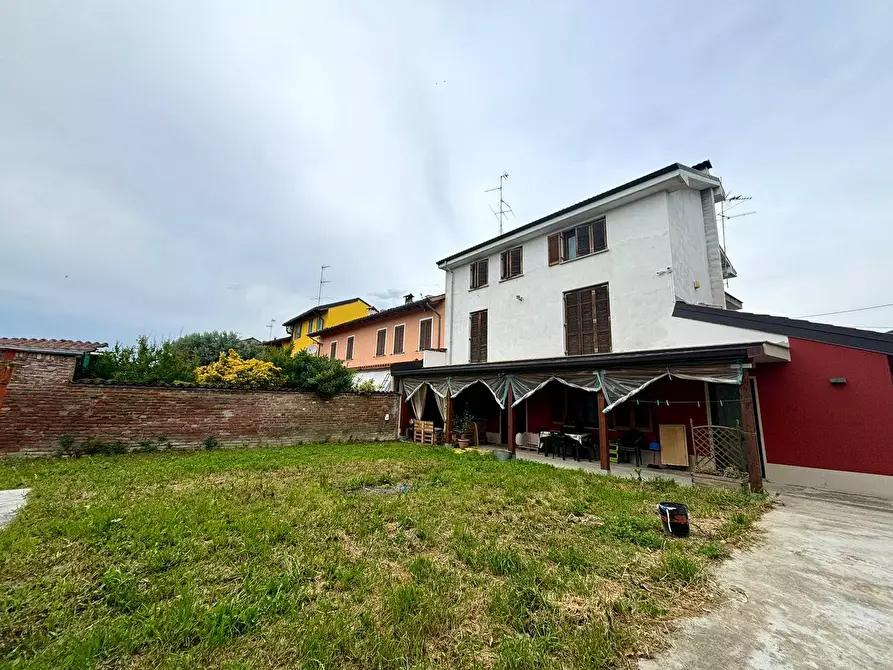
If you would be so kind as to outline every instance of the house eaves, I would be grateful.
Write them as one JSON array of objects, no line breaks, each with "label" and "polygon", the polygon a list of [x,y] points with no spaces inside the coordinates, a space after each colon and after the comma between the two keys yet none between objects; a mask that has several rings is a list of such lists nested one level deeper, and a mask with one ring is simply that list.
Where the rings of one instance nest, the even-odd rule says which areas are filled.
[{"label": "house eaves", "polygon": [[429,296],[409,303],[405,303],[392,308],[381,310],[369,315],[312,332],[310,336],[327,336],[370,323],[418,310],[431,310],[445,300],[445,294],[434,296]]},{"label": "house eaves", "polygon": [[698,321],[738,328],[782,335],[792,338],[830,344],[891,355],[893,355],[893,335],[879,332],[812,322],[804,320],[723,309],[677,302],[673,311],[673,316]]},{"label": "house eaves", "polygon": [[[557,228],[571,220],[582,215],[589,217],[599,215],[602,211],[625,204],[658,192],[686,187],[698,189],[711,188],[716,189],[715,201],[721,201],[724,197],[720,180],[716,177],[679,163],[674,163],[665,167],[528,223],[440,260],[437,264],[440,269],[448,269],[450,265],[467,262],[476,256],[493,253],[521,240],[551,231],[550,228]],[[705,161],[698,166],[706,166],[709,162]]]},{"label": "house eaves", "polygon": [[282,326],[286,328],[307,317],[315,314],[319,315],[332,308],[356,302],[361,302],[365,304],[371,309],[375,309],[373,305],[357,297],[320,305],[312,308],[282,323]]}]

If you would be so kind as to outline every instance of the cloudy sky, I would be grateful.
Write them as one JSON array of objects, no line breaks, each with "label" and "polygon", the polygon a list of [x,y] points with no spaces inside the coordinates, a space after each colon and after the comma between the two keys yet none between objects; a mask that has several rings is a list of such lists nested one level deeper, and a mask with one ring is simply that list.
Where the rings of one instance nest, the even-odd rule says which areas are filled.
[{"label": "cloudy sky", "polygon": [[[675,3],[384,1],[323,2],[0,0],[0,335],[131,341],[139,332],[161,335],[220,328],[263,337],[272,318],[277,324],[314,304],[321,263],[331,266],[324,295],[333,299],[359,295],[383,308],[404,292],[437,292],[443,285],[435,260],[497,233],[487,190],[508,170],[507,196],[520,224],[672,162],[692,164],[708,157],[730,191],[754,198],[737,210],[757,213],[729,221],[728,251],[740,274],[729,289],[751,310],[797,316],[893,302],[893,188],[892,3],[780,2]],[[893,308],[827,317],[836,323],[893,329]]]}]

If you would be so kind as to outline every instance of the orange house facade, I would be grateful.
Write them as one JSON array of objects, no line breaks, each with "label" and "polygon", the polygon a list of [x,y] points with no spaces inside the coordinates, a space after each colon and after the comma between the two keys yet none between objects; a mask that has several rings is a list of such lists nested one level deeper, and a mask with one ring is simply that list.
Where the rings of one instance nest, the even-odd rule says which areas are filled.
[{"label": "orange house facade", "polygon": [[312,336],[320,343],[320,355],[343,361],[346,366],[356,370],[358,379],[371,379],[379,390],[391,390],[390,366],[394,363],[399,363],[422,360],[425,350],[441,350],[444,345],[444,317],[445,295],[429,296],[414,301],[412,295],[407,295],[404,304],[314,332]]}]

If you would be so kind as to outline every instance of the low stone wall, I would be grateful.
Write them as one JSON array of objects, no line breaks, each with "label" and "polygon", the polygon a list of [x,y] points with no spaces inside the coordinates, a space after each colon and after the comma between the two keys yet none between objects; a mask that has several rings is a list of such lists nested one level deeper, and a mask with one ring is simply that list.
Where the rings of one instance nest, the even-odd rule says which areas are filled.
[{"label": "low stone wall", "polygon": [[330,399],[298,392],[113,385],[71,382],[77,358],[50,354],[0,351],[0,450],[0,454],[44,455],[56,452],[61,436],[70,436],[79,442],[91,437],[105,442],[122,442],[135,447],[142,441],[164,438],[175,448],[200,448],[209,437],[222,446],[250,446],[283,445],[321,441],[372,441],[397,439],[398,394],[343,394]]}]

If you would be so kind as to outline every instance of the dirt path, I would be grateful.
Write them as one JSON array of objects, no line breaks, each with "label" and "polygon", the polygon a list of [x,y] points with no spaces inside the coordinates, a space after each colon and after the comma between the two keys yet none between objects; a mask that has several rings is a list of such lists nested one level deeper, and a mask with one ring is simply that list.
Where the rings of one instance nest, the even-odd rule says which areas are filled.
[{"label": "dirt path", "polygon": [[656,659],[640,661],[640,670],[697,669],[720,668],[724,670],[806,668],[889,668],[893,653],[893,502],[845,497],[800,490],[784,492],[779,499],[784,505],[768,513],[759,525],[766,533],[765,541],[752,551],[738,553],[721,567],[716,578],[730,600],[711,614],[684,622],[676,633],[673,647]]}]

